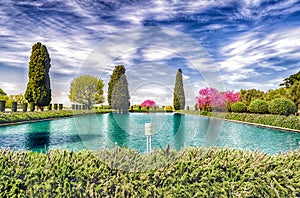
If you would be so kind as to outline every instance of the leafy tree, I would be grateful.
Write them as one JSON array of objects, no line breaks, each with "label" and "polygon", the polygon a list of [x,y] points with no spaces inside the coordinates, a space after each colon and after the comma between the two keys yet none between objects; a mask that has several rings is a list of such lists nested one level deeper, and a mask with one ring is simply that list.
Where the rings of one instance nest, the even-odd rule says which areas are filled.
[{"label": "leafy tree", "polygon": [[12,103],[15,102],[17,102],[19,108],[20,108],[24,105],[23,104],[27,102],[24,95],[23,94],[20,94],[16,95],[11,95],[9,96],[7,101],[6,104],[7,107],[10,108],[12,107]]},{"label": "leafy tree", "polygon": [[299,72],[295,74],[291,75],[287,78],[285,78],[281,84],[278,86],[284,86],[288,88],[294,84],[295,82],[300,81],[300,69]]},{"label": "leafy tree", "polygon": [[8,99],[7,93],[5,92],[0,88],[0,100],[7,101]]},{"label": "leafy tree", "polygon": [[8,93],[4,92],[0,87],[0,96],[6,96],[7,94]]},{"label": "leafy tree", "polygon": [[296,105],[298,108],[299,110],[300,108],[300,81],[295,82],[291,87],[290,87],[288,91],[289,97],[289,99],[293,101]]},{"label": "leafy tree", "polygon": [[288,92],[287,94],[288,89],[284,87],[277,89],[273,90],[273,89],[268,90],[265,95],[264,98],[266,101],[270,101],[277,98],[287,98],[288,96]]},{"label": "leafy tree", "polygon": [[111,102],[112,94],[112,93],[114,89],[116,84],[122,75],[124,75],[126,70],[124,66],[122,65],[117,65],[119,66],[115,66],[115,68],[111,76],[110,75],[110,80],[108,84],[108,93],[107,98],[109,105],[112,105],[112,100]]},{"label": "leafy tree", "polygon": [[93,104],[99,104],[104,102],[103,89],[104,85],[103,81],[99,78],[89,75],[84,75],[82,76],[77,77],[71,82],[70,87],[70,93],[69,97],[70,101],[75,102],[77,102],[86,105],[89,110]]},{"label": "leafy tree", "polygon": [[182,70],[180,69],[178,69],[178,71],[176,75],[176,77],[174,91],[173,105],[175,110],[183,110],[185,107],[185,97],[183,84],[182,75]]},{"label": "leafy tree", "polygon": [[48,106],[51,100],[51,92],[50,83],[49,70],[51,66],[50,62],[51,60],[47,49],[45,45],[43,45],[39,42],[33,45],[29,64],[29,68],[28,75],[29,79],[26,90],[25,94],[25,98],[26,98],[28,102],[34,102],[37,106],[39,109],[43,110],[43,106]]},{"label": "leafy tree", "polygon": [[246,104],[247,106],[251,105],[249,104],[256,99],[264,99],[264,97],[265,93],[262,91],[256,89],[252,89],[246,90],[241,89],[240,93],[241,95],[242,102]]},{"label": "leafy tree", "polygon": [[112,92],[111,99],[112,108],[119,111],[119,113],[123,112],[124,113],[128,112],[128,109],[130,105],[130,101],[129,103],[130,98],[128,88],[128,84],[125,73],[123,74],[116,83]]}]

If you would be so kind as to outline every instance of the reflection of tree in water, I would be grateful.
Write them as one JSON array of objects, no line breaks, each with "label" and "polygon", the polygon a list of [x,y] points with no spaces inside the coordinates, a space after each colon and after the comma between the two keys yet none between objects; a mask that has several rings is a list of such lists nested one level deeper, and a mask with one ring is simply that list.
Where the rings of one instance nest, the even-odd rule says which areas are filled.
[{"label": "reflection of tree in water", "polygon": [[45,152],[49,146],[50,138],[50,122],[46,121],[46,122],[33,123],[28,125],[28,131],[25,135],[26,137],[25,144],[25,148],[29,150]]},{"label": "reflection of tree in water", "polygon": [[111,142],[113,143],[118,142],[116,143],[120,146],[122,146],[126,145],[128,137],[128,133],[127,132],[129,129],[129,124],[130,122],[129,117],[129,113],[117,114],[119,113],[111,113],[110,115],[109,113],[108,124],[108,136]]},{"label": "reflection of tree in water", "polygon": [[177,150],[178,150],[184,147],[185,142],[183,141],[185,140],[184,135],[184,131],[185,125],[184,127],[185,121],[185,115],[175,113],[173,119],[173,127],[174,143],[173,147]]}]

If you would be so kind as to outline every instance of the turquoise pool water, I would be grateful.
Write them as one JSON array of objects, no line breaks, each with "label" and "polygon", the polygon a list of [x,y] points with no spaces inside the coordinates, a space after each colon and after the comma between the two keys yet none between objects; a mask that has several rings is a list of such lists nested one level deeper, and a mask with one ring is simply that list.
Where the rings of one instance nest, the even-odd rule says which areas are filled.
[{"label": "turquoise pool water", "polygon": [[146,152],[146,137],[144,134],[144,124],[150,122],[154,124],[154,134],[152,138],[152,148],[165,148],[168,144],[174,149],[180,149],[184,147],[206,146],[207,147],[211,146],[235,148],[247,150],[258,150],[265,153],[274,154],[281,152],[286,152],[297,148],[300,140],[300,134],[278,130],[253,126],[196,116],[165,113],[131,113],[129,114],[107,114],[84,116],[48,121],[9,126],[0,127],[0,148],[20,149],[44,152],[49,149],[59,148],[73,150],[81,150],[83,149],[96,150],[115,147],[116,142],[120,146],[128,147],[142,152]]}]

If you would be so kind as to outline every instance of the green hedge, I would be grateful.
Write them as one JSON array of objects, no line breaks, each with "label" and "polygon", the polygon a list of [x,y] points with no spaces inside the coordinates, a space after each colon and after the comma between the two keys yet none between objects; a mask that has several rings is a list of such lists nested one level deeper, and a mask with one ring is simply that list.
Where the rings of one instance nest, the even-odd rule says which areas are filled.
[{"label": "green hedge", "polygon": [[296,116],[292,115],[288,116],[279,115],[265,114],[259,114],[239,113],[225,113],[227,114],[221,113],[214,113],[213,112],[212,117],[216,117],[225,118],[230,120],[234,120],[246,122],[261,124],[273,126],[286,128],[300,130],[300,118]]},{"label": "green hedge", "polygon": [[[51,151],[45,154],[21,151],[0,150],[0,197],[300,197],[300,152],[294,152],[272,156],[255,152],[251,152],[227,149],[199,149],[195,148],[176,152],[164,150],[156,151],[149,156],[142,155],[137,152],[125,149],[104,151],[97,154],[86,151],[77,152],[61,151]],[[152,166],[144,169],[147,164]]]},{"label": "green hedge", "polygon": [[284,98],[279,98],[271,101],[269,105],[269,112],[272,114],[282,115],[286,115],[295,114],[298,110],[296,106],[291,100]]},{"label": "green hedge", "polygon": [[251,113],[255,113],[264,114],[268,113],[268,103],[266,101],[259,99],[255,99],[257,100],[252,101],[249,106],[249,110]]},{"label": "green hedge", "polygon": [[247,111],[247,106],[242,102],[237,102],[233,104],[232,103],[231,110],[232,112],[241,113],[243,113]]},{"label": "green hedge", "polygon": [[61,111],[50,111],[36,112],[32,112],[12,113],[0,113],[0,124],[9,123],[11,123],[23,121],[38,120],[52,118],[67,117],[79,115],[93,114],[102,113],[106,113],[113,112],[110,110],[106,110],[86,111],[79,111],[67,110],[63,110]]}]

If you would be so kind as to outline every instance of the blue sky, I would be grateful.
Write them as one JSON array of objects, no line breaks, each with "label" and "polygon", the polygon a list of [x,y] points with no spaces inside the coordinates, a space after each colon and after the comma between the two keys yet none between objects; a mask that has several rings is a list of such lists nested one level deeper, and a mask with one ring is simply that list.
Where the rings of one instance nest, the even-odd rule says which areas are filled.
[{"label": "blue sky", "polygon": [[142,1],[121,1],[71,0],[61,1],[55,0],[29,1],[0,0],[0,87],[9,94],[15,94],[24,93],[28,79],[27,75],[28,65],[32,45],[39,41],[46,45],[50,54],[52,66],[50,72],[53,102],[69,104],[68,95],[71,80],[77,76],[85,74],[91,74],[102,78],[106,84],[115,65],[124,64],[127,69],[126,73],[129,84],[132,104],[137,104],[146,99],[152,99],[161,105],[172,105],[172,92],[176,73],[178,68],[182,68],[187,101],[187,105],[193,105],[199,89],[208,86],[213,86],[223,90],[234,90],[256,88],[266,91],[270,89],[278,88],[278,84],[285,78],[299,71],[300,51],[300,2],[292,0],[272,1],[253,0],[225,1],[204,0]]}]

